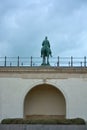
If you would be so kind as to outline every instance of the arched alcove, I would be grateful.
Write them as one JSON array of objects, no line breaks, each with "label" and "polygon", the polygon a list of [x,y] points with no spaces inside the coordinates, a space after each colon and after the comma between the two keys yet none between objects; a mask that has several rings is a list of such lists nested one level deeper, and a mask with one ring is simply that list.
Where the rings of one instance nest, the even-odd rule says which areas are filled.
[{"label": "arched alcove", "polygon": [[55,87],[51,85],[45,84],[40,84],[42,85],[38,85],[31,89],[27,94],[24,101],[24,117],[28,117],[35,116],[39,117],[44,116],[49,116],[54,117],[54,116],[58,118],[58,117],[61,118],[65,118],[66,114],[66,104],[65,99],[63,95],[60,90]]}]

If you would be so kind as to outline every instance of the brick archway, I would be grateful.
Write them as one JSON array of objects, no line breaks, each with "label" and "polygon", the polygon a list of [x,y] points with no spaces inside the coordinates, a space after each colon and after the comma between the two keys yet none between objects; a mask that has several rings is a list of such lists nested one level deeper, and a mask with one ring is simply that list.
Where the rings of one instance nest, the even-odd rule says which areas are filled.
[{"label": "brick archway", "polygon": [[38,117],[38,118],[41,117],[47,117],[52,116],[50,117],[65,118],[66,116],[66,104],[65,99],[63,95],[60,90],[51,85],[45,84],[40,84],[42,85],[38,85],[31,89],[27,94],[25,98],[24,105],[24,117],[35,117],[33,118]]}]

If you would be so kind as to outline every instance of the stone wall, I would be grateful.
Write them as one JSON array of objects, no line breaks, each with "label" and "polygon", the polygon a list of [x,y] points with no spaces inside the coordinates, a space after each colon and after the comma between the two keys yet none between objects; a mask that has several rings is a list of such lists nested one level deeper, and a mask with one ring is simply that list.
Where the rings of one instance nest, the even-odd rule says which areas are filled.
[{"label": "stone wall", "polygon": [[87,130],[87,126],[85,125],[0,125],[0,130]]},{"label": "stone wall", "polygon": [[79,117],[84,118],[87,122],[87,68],[65,68],[47,67],[38,67],[26,68],[18,67],[20,68],[14,67],[4,67],[0,68],[0,120],[4,119],[5,118],[23,118],[24,116],[24,104],[26,95],[29,93],[32,88],[42,85],[46,84],[50,86],[50,85],[58,89],[63,95],[65,99],[66,105],[66,118],[75,118]]}]

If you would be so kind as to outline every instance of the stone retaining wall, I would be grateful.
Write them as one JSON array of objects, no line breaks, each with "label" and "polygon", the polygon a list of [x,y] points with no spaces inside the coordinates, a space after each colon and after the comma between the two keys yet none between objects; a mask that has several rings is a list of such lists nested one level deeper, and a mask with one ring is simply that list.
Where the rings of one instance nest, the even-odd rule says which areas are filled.
[{"label": "stone retaining wall", "polygon": [[3,125],[1,124],[0,126],[0,130],[87,130],[87,126],[85,125]]}]

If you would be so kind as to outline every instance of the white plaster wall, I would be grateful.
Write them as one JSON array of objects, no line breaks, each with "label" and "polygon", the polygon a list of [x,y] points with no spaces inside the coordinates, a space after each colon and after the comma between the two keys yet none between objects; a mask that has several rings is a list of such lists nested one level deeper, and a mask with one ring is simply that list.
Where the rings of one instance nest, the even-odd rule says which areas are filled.
[{"label": "white plaster wall", "polygon": [[12,117],[10,118],[14,117],[18,117],[18,116],[20,117],[22,113],[21,109],[20,108],[20,97],[21,99],[20,95],[21,97],[20,90],[21,84],[20,79],[17,79],[13,78],[15,79],[11,78],[0,78],[0,82],[1,94],[2,92],[1,97],[2,95],[1,100],[2,104],[1,102],[2,113],[1,111],[2,115],[1,118],[8,118]]},{"label": "white plaster wall", "polygon": [[87,79],[81,78],[68,78],[70,79],[57,80],[53,80],[49,82],[56,86],[58,85],[59,89],[64,93],[66,100],[67,104],[66,105],[67,109],[66,107],[67,112],[66,110],[66,116],[67,118],[71,118],[80,117],[85,119],[86,121],[87,119]]},{"label": "white plaster wall", "polygon": [[[43,79],[30,79],[14,78],[8,77],[10,78],[0,78],[0,120],[4,119],[5,118],[19,118],[23,117],[23,113],[24,99],[26,95],[32,87],[35,87],[37,85],[42,84],[44,83]],[[59,89],[64,94],[66,101],[66,117],[68,118],[81,117],[87,120],[87,79],[81,78],[70,78],[66,79],[47,79],[45,82],[45,83],[53,85]]]},{"label": "white plaster wall", "polygon": [[[5,118],[20,118],[18,117],[22,118],[23,116],[23,111],[24,99],[26,94],[33,85],[31,84],[36,84],[34,83],[38,81],[36,80],[16,78],[0,78],[0,120],[4,119]],[[40,83],[40,80],[39,81]]]},{"label": "white plaster wall", "polygon": [[2,92],[2,89],[0,85],[0,119],[2,116],[2,104],[1,106],[2,102],[2,94],[1,96]]}]

